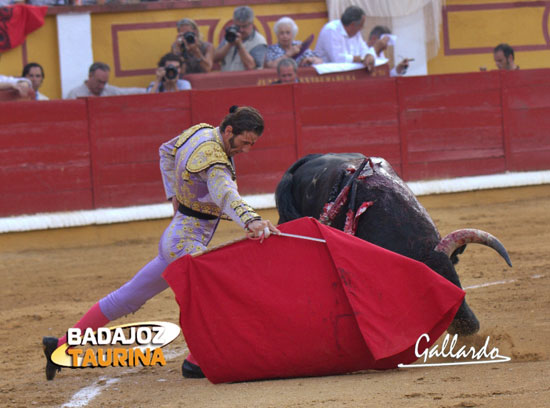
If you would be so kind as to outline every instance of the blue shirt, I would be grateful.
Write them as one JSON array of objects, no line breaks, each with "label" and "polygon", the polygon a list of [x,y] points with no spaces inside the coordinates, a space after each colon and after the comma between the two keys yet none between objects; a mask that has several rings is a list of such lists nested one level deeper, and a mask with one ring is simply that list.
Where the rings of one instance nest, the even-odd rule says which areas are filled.
[{"label": "blue shirt", "polygon": [[[181,79],[177,79],[177,89],[180,91],[185,90],[189,90],[191,89],[191,85],[189,81]],[[163,83],[161,83],[157,91],[157,93],[165,92],[164,89]],[[148,92],[151,90],[155,83],[155,81],[154,81],[148,86],[147,91]]]}]

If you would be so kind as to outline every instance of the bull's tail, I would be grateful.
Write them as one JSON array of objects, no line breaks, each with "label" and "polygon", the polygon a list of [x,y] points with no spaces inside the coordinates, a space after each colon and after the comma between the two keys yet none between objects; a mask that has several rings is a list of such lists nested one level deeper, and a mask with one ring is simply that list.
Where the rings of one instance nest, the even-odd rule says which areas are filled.
[{"label": "bull's tail", "polygon": [[277,208],[279,215],[279,224],[299,218],[303,216],[296,207],[293,191],[294,174],[298,168],[299,168],[305,163],[322,155],[320,154],[310,154],[305,156],[294,163],[284,174],[276,189],[275,198]]}]

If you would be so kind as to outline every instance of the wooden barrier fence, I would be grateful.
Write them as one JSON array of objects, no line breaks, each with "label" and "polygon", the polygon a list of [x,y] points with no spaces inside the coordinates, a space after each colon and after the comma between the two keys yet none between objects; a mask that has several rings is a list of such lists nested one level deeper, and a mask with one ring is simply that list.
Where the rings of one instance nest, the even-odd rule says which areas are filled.
[{"label": "wooden barrier fence", "polygon": [[283,172],[298,158],[308,153],[325,152],[360,152],[366,155],[386,157],[406,181],[521,171],[550,169],[550,69],[507,72],[500,71],[404,78],[380,78],[351,81],[186,91],[175,93],[127,96],[44,102],[0,102],[0,216],[145,204],[162,202],[164,197],[158,164],[158,146],[191,125],[203,121],[217,126],[231,105],[252,105],[261,111],[266,121],[265,133],[249,154],[237,155],[236,162],[240,190],[243,194],[272,193]]}]

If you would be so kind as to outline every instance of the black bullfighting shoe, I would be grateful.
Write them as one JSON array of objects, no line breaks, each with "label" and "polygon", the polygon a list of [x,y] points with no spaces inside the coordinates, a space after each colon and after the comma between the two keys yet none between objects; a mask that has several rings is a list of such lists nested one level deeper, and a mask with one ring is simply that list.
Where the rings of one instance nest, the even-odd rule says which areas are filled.
[{"label": "black bullfighting shoe", "polygon": [[61,371],[61,367],[53,362],[51,358],[52,353],[56,350],[58,341],[58,339],[54,337],[43,337],[42,341],[44,353],[46,357],[47,361],[45,369],[46,376],[47,380],[53,380],[55,377],[57,371]]},{"label": "black bullfighting shoe", "polygon": [[201,368],[197,365],[190,362],[186,359],[185,359],[182,365],[182,373],[183,377],[188,378],[205,378],[205,376]]}]

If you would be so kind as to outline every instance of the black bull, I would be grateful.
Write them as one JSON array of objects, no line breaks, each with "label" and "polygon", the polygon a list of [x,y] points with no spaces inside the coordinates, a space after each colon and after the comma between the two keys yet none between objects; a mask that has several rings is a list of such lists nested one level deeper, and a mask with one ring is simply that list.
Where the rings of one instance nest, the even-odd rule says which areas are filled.
[{"label": "black bull", "polygon": [[[511,266],[506,250],[496,238],[486,232],[478,230],[461,230],[453,232],[442,240],[432,219],[408,187],[397,175],[386,160],[379,158],[371,158],[366,163],[363,155],[355,153],[345,154],[316,154],[307,156],[294,163],[285,173],[276,190],[276,201],[281,223],[305,216],[309,216],[319,219],[327,202],[334,199],[335,195],[352,176],[346,169],[350,167],[358,168],[364,162],[365,166],[360,177],[353,182],[355,191],[347,196],[355,196],[348,204],[356,208],[362,203],[370,201],[374,203],[358,219],[356,236],[377,245],[421,262],[457,286],[462,287],[454,266],[458,261],[458,254],[463,252],[467,243],[479,243],[487,245],[497,250]],[[473,334],[479,330],[479,321],[464,299],[448,331],[453,334]],[[346,205],[332,221],[331,226],[343,230],[345,222]]]}]

